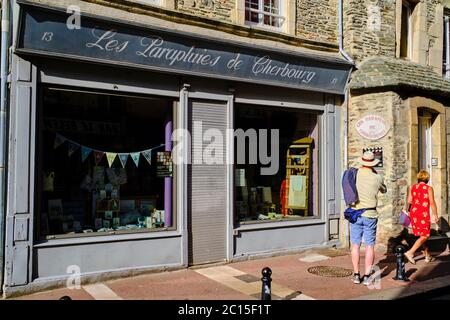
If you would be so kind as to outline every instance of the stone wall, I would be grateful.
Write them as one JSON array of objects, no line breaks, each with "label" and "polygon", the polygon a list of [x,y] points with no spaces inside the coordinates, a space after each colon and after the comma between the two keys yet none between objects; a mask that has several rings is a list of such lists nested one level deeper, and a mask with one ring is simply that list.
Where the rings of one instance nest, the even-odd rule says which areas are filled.
[{"label": "stone wall", "polygon": [[301,37],[313,40],[331,42],[338,42],[338,0],[297,0],[297,5],[296,34]]},{"label": "stone wall", "polygon": [[442,0],[427,0],[427,23],[426,34],[425,38],[427,42],[425,42],[426,48],[426,55],[425,59],[426,63],[434,68],[434,70],[440,74],[442,74],[442,67],[443,45],[443,11]]},{"label": "stone wall", "polygon": [[235,7],[235,0],[176,0],[175,7],[179,11],[191,14],[202,17],[220,21],[232,22],[233,10]]},{"label": "stone wall", "polygon": [[396,47],[396,9],[395,0],[344,0],[344,44],[346,49],[357,63],[368,57],[375,56],[384,56],[395,57]]},{"label": "stone wall", "polygon": [[[400,35],[400,14],[397,15],[397,10],[401,10],[401,0],[344,0],[344,46],[357,63],[371,56],[381,56],[394,57],[399,54],[397,45]],[[439,73],[441,72],[442,56],[443,9],[442,0],[420,0],[413,6],[412,19],[413,43],[412,47],[413,51],[412,61],[431,66]]]},{"label": "stone wall", "polygon": [[[400,211],[405,206],[407,194],[408,176],[408,155],[409,127],[408,110],[398,95],[393,92],[388,92],[384,93],[370,93],[362,95],[356,95],[352,94],[349,106],[349,127],[348,131],[349,157],[349,165],[359,167],[358,160],[362,154],[362,149],[366,147],[383,147],[383,167],[376,169],[383,177],[388,190],[386,194],[380,194],[378,210],[379,214],[379,221],[377,233],[377,244],[387,244],[390,238],[398,236],[402,229],[397,223]],[[367,140],[359,135],[356,131],[355,126],[357,121],[362,117],[371,114],[382,116],[390,125],[390,129],[386,136],[376,141]]]},{"label": "stone wall", "polygon": [[[447,155],[447,181],[448,183],[446,187],[447,187],[447,195],[450,195],[450,170],[448,170],[449,167],[450,169],[450,143],[447,143],[446,155]],[[446,131],[446,141],[450,141],[450,111],[447,111],[445,115]],[[449,228],[450,220],[450,212],[446,211],[448,212],[444,212],[447,214],[447,225],[442,226],[444,231],[450,231],[450,226]],[[450,196],[447,196],[447,208],[450,208]],[[449,108],[450,104],[445,107]]]}]

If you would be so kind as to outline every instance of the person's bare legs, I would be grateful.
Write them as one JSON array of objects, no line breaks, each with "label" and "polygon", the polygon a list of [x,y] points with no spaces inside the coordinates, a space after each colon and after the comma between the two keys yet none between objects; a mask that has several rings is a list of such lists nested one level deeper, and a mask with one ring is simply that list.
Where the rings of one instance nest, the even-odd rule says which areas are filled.
[{"label": "person's bare legs", "polygon": [[366,246],[365,251],[365,275],[369,275],[371,274],[374,262],[375,255],[374,252],[374,246]]},{"label": "person's bare legs", "polygon": [[428,236],[420,236],[422,237],[418,238],[410,250],[409,249],[406,253],[412,257],[414,257],[415,252],[428,240]]},{"label": "person's bare legs", "polygon": [[354,244],[352,244],[351,252],[353,268],[354,268],[354,273],[359,273],[359,269],[360,253],[360,245]]}]

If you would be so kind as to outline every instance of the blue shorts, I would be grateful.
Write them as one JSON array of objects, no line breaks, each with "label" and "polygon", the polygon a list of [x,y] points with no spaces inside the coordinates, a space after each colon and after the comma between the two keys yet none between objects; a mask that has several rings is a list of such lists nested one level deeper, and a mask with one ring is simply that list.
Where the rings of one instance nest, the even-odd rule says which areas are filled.
[{"label": "blue shorts", "polygon": [[377,225],[378,218],[368,218],[360,215],[355,223],[350,223],[350,238],[352,244],[360,245],[364,235],[364,244],[367,246],[375,246],[376,235]]}]

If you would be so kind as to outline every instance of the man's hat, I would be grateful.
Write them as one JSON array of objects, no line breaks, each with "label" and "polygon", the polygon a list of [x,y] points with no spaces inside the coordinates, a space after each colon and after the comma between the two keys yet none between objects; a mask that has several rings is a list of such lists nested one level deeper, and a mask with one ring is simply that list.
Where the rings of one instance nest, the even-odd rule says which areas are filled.
[{"label": "man's hat", "polygon": [[373,167],[377,165],[380,161],[379,159],[375,159],[374,153],[370,151],[365,151],[362,157],[362,158],[359,159],[360,164],[364,166],[371,167]]}]

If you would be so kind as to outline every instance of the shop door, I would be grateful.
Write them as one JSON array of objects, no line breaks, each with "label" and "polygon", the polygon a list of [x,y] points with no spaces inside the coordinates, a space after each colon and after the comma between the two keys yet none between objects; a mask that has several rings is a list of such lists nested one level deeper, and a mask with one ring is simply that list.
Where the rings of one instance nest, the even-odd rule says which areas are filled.
[{"label": "shop door", "polygon": [[431,184],[432,168],[432,121],[431,114],[423,111],[423,115],[419,116],[419,131],[419,142],[418,146],[419,146],[418,150],[419,154],[419,166],[418,170],[427,170],[430,174],[430,179],[429,183]]},{"label": "shop door", "polygon": [[[226,131],[228,123],[227,104],[218,102],[190,101],[190,131],[192,136],[191,145],[191,164],[189,169],[188,192],[188,260],[190,265],[196,265],[217,262],[226,260],[227,254],[227,167],[225,162],[226,148]],[[208,133],[214,136],[214,153],[209,152],[212,140]],[[212,161],[211,154],[213,154],[216,161]],[[220,163],[216,163],[220,158],[224,160]],[[218,138],[221,134],[223,139]]]}]

